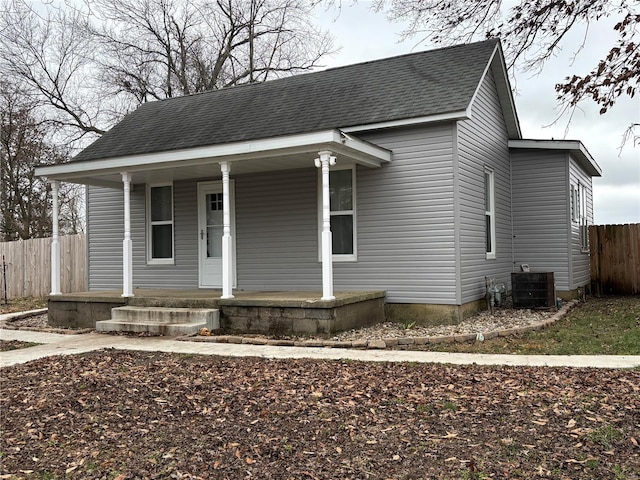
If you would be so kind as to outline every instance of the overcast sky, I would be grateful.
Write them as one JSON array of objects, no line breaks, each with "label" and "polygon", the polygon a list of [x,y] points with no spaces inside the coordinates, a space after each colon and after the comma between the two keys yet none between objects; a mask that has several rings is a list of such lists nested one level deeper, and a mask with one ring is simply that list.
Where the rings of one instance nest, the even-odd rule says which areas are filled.
[{"label": "overcast sky", "polygon": [[[511,85],[516,91],[515,101],[524,138],[559,139],[581,140],[603,171],[602,177],[594,179],[595,224],[640,223],[640,145],[634,148],[631,141],[619,152],[623,132],[631,122],[640,122],[640,95],[633,99],[624,96],[605,116],[599,115],[599,106],[592,102],[585,102],[575,114],[565,135],[568,120],[564,118],[552,125],[558,114],[554,85],[573,73],[584,75],[604,57],[612,43],[612,21],[591,26],[586,47],[572,64],[571,60],[584,32],[576,32],[564,42],[562,54],[546,63],[541,74],[519,74]],[[371,12],[364,1],[352,6],[344,2],[340,15],[335,11],[318,10],[318,20],[321,27],[330,30],[341,50],[324,62],[328,68],[434,48],[416,39],[399,42],[399,33],[402,29],[401,25],[388,22],[384,15]]]}]

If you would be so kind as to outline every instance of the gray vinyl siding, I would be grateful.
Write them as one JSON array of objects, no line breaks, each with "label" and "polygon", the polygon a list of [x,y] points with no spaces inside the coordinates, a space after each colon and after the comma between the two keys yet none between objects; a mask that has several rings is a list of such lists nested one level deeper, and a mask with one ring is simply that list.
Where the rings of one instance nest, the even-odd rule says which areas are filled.
[{"label": "gray vinyl siding", "polygon": [[[512,241],[510,167],[507,129],[503,118],[497,91],[492,73],[489,70],[480,87],[472,106],[471,119],[458,122],[457,146],[458,150],[458,183],[457,200],[460,222],[459,227],[461,294],[462,303],[480,299],[485,295],[485,276],[509,285],[512,268]],[[496,259],[486,259],[485,236],[484,167],[492,169],[494,173],[495,195]]]},{"label": "gray vinyl siding", "polygon": [[[435,126],[370,133],[361,137],[393,150],[393,162],[379,169],[357,168],[356,184],[357,262],[334,263],[334,286],[336,290],[354,290],[377,289],[386,290],[388,302],[456,304],[452,155],[453,145],[452,123]],[[305,169],[234,176],[235,186],[237,282],[239,290],[321,290],[322,282],[319,254],[318,169],[311,165]],[[136,185],[131,195],[131,211],[133,254],[133,287],[160,288],[198,288],[197,223],[197,182],[208,179],[174,182],[174,265],[146,265],[145,185]],[[90,256],[90,285],[92,289],[122,288],[123,191],[91,187],[89,206]]]},{"label": "gray vinyl siding", "polygon": [[264,173],[235,177],[236,203],[236,221],[237,271],[238,287],[247,290],[290,290],[321,289],[321,265],[318,261],[317,169],[312,164],[307,169]]},{"label": "gray vinyl siding", "polygon": [[[133,261],[133,288],[197,288],[198,281],[196,185],[194,181],[174,183],[174,265],[147,265],[146,227],[146,187],[143,183],[135,185],[131,194],[131,230]],[[89,187],[88,220],[89,290],[122,289],[122,242],[124,235],[124,203],[122,190],[99,187]]]},{"label": "gray vinyl siding", "polygon": [[[357,262],[334,262],[334,286],[336,290],[382,289],[387,291],[387,301],[395,303],[426,303],[455,304],[455,285],[452,190],[452,124],[440,126],[382,132],[361,137],[393,151],[393,163],[380,169],[357,168],[356,195]],[[318,170],[312,167],[302,170],[236,177],[236,206],[238,281],[239,287],[248,290],[321,289],[321,267],[318,248]]]},{"label": "gray vinyl siding", "polygon": [[567,175],[567,153],[559,151],[517,150],[511,152],[512,170],[514,244],[514,256],[515,266],[518,271],[521,264],[528,264],[533,272],[553,272],[557,290],[569,290],[569,261],[568,226],[570,221],[569,202],[569,193]]},{"label": "gray vinyl siding", "polygon": [[[570,289],[575,289],[590,283],[590,258],[589,253],[581,251],[581,245],[579,223],[571,221],[571,256],[572,284]],[[591,177],[582,170],[573,158],[569,154],[569,183],[577,188],[578,182],[586,189],[587,222],[589,226],[593,224],[593,200],[592,181]]]},{"label": "gray vinyl siding", "polygon": [[393,303],[413,303],[456,304],[456,285],[453,194],[453,123],[437,126],[382,132],[362,138],[393,151],[393,162],[380,169],[359,168],[357,189],[358,263],[340,263],[334,266],[336,288],[347,290],[358,284],[364,289],[386,289],[387,301]]},{"label": "gray vinyl siding", "polygon": [[122,249],[124,214],[123,205],[123,191],[104,187],[87,186],[87,238],[88,262],[88,282],[89,290],[99,290],[118,289],[122,288]]}]

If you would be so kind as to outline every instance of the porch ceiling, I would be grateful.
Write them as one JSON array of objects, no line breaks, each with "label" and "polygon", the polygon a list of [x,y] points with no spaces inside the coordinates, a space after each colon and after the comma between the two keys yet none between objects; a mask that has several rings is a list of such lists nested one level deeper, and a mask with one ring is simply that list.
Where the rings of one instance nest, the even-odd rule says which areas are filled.
[{"label": "porch ceiling", "polygon": [[132,183],[150,183],[174,181],[195,178],[214,178],[220,175],[220,169],[217,164],[223,161],[229,162],[232,176],[248,173],[274,171],[308,167],[313,168],[319,151],[330,150],[337,158],[338,163],[352,162],[372,168],[376,168],[391,161],[391,152],[378,146],[350,136],[338,130],[329,130],[307,134],[295,135],[182,150],[169,151],[158,153],[89,161],[72,161],[65,164],[36,168],[36,174],[50,179],[82,184],[111,186],[121,188],[123,171],[132,174]]}]

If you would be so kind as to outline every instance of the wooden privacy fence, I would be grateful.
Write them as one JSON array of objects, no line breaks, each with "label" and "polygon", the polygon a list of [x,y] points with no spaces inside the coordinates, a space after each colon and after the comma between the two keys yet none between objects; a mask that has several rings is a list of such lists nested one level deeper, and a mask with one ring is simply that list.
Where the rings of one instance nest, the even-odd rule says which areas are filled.
[{"label": "wooden privacy fence", "polygon": [[[5,259],[7,298],[32,297],[47,296],[51,290],[51,237],[35,239],[0,243],[0,263],[3,255]],[[82,234],[59,237],[61,264],[61,292],[66,293],[78,292],[87,290],[87,279],[86,236]],[[4,296],[5,277],[0,264],[0,294]]]},{"label": "wooden privacy fence", "polygon": [[608,294],[631,295],[640,294],[640,223],[636,224],[612,225],[595,225],[589,227],[591,274],[592,291],[597,294]]}]

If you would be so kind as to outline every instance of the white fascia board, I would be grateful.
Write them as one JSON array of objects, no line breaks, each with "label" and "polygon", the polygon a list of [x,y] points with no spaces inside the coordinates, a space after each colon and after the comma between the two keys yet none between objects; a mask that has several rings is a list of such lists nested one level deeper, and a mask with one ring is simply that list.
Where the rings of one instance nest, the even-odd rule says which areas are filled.
[{"label": "white fascia board", "polygon": [[360,157],[363,162],[379,167],[382,161],[390,161],[391,153],[387,150],[369,143],[354,139],[348,140],[337,129],[226,144],[113,158],[73,162],[36,168],[36,175],[54,178],[68,178],[85,177],[91,174],[103,174],[123,171],[132,172],[166,167],[171,165],[190,166],[209,163],[213,160],[236,161],[274,156],[284,154],[307,152],[311,149],[340,149],[344,153],[356,158]]},{"label": "white fascia board", "polygon": [[586,172],[593,176],[601,176],[603,171],[580,140],[543,140],[523,139],[521,140],[509,140],[508,144],[509,148],[530,149],[563,150],[568,151],[576,156],[581,161]]},{"label": "white fascia board", "polygon": [[347,133],[352,133],[373,130],[383,129],[397,127],[417,125],[445,121],[451,121],[464,120],[469,118],[467,109],[466,110],[458,111],[435,115],[425,116],[405,119],[392,121],[345,127],[340,127],[340,131]]}]

